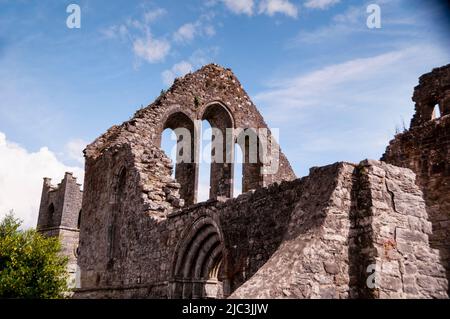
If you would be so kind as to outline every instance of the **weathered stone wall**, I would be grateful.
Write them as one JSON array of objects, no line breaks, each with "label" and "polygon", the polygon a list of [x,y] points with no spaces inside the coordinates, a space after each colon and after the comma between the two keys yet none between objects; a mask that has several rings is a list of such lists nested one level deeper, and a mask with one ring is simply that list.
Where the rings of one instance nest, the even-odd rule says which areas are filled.
[{"label": "weathered stone wall", "polygon": [[[413,100],[416,102],[416,111],[409,130],[396,136],[390,143],[384,155],[382,160],[397,166],[410,168],[417,176],[417,183],[423,192],[428,214],[434,231],[430,235],[430,243],[432,247],[440,250],[442,261],[447,270],[447,278],[450,278],[450,64],[422,76],[419,84],[415,89]],[[438,103],[441,110],[441,118],[431,118],[432,106]]]},{"label": "weathered stone wall", "polygon": [[189,234],[196,221],[207,218],[213,220],[220,230],[226,268],[225,273],[227,289],[232,291],[259,269],[277,248],[281,240],[300,189],[301,180],[272,185],[224,202],[212,200],[173,212],[164,219],[157,221],[149,214],[133,212],[136,206],[126,205],[129,209],[115,223],[120,229],[117,241],[125,253],[114,260],[112,266],[108,267],[106,237],[106,230],[98,227],[102,220],[108,220],[105,216],[97,213],[92,220],[88,215],[83,221],[82,232],[89,232],[90,236],[81,236],[80,246],[82,251],[79,261],[82,271],[82,288],[78,293],[78,297],[83,297],[164,298],[173,296],[170,283],[175,280],[174,270],[180,246],[189,241]]},{"label": "weathered stone wall", "polygon": [[445,116],[438,119],[426,123],[419,127],[413,128],[406,132],[398,135],[390,144],[382,158],[382,160],[395,165],[409,168],[417,174],[417,183],[423,191],[427,207],[428,214],[433,226],[433,231],[430,237],[430,242],[432,247],[440,250],[442,259],[447,269],[448,278],[450,278],[450,116]]},{"label": "weathered stone wall", "polygon": [[283,236],[283,241],[271,258],[251,279],[246,282],[232,294],[230,298],[311,298],[315,297],[332,298],[347,298],[349,287],[349,273],[348,266],[349,262],[347,241],[350,227],[349,213],[351,208],[352,174],[355,166],[351,164],[339,163],[330,166],[312,169],[309,177],[305,178],[304,184],[291,214],[287,229]]},{"label": "weathered stone wall", "polygon": [[359,181],[358,185],[357,208],[353,219],[356,230],[355,250],[360,251],[365,260],[375,265],[375,279],[378,286],[373,289],[367,289],[367,271],[360,282],[364,288],[359,290],[359,296],[363,297],[384,298],[446,298],[448,285],[445,275],[445,269],[440,262],[439,250],[431,249],[429,243],[429,237],[432,232],[431,224],[428,218],[422,192],[415,184],[415,174],[409,170],[374,161],[365,161],[360,164],[358,171]]},{"label": "weathered stone wall", "polygon": [[[358,165],[340,163],[327,167],[314,169],[308,179],[291,217],[288,229],[279,248],[261,269],[232,294],[230,298],[446,298],[447,282],[444,269],[439,263],[439,253],[429,248],[428,236],[431,232],[431,226],[427,219],[425,207],[420,190],[414,185],[414,175],[411,171],[374,161],[365,161]],[[369,277],[374,269],[374,286],[368,286],[373,280]]]},{"label": "weathered stone wall", "polygon": [[[122,243],[129,246],[126,258],[119,258],[120,265],[114,272],[97,258],[95,265],[105,265],[97,274],[101,279],[97,282],[82,281],[82,290],[77,291],[77,298],[162,298],[181,297],[188,298],[205,297],[205,282],[195,282],[186,277],[201,264],[190,252],[208,251],[207,237],[215,241],[223,254],[223,269],[220,276],[224,297],[241,298],[437,298],[446,297],[447,280],[437,252],[429,248],[428,235],[431,230],[421,192],[414,183],[414,175],[411,171],[374,161],[366,161],[358,165],[343,163],[312,169],[310,176],[293,181],[269,186],[224,202],[213,200],[174,212],[159,222],[150,223],[150,218],[141,218],[139,224],[122,223],[124,234],[131,239]],[[370,265],[374,266],[377,287],[368,287],[367,283],[370,273],[366,271]],[[217,227],[217,238],[211,235],[208,224]],[[192,259],[179,259],[184,254]]]},{"label": "weathered stone wall", "polygon": [[415,113],[411,123],[411,127],[420,126],[425,123],[436,118],[435,108],[438,108],[440,113],[442,116],[450,114],[450,63],[448,65],[433,69],[432,72],[422,75],[419,79],[419,85],[414,88],[413,100],[415,103]]}]

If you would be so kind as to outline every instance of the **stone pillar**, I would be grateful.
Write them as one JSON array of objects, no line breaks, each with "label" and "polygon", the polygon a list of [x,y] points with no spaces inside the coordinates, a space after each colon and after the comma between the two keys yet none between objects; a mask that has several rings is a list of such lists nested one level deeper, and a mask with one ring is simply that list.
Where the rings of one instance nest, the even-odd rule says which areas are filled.
[{"label": "stone pillar", "polygon": [[210,183],[210,198],[217,199],[233,198],[233,162],[234,152],[232,134],[227,128],[222,126],[223,127],[213,127],[212,153],[211,156],[212,160],[211,164]]}]

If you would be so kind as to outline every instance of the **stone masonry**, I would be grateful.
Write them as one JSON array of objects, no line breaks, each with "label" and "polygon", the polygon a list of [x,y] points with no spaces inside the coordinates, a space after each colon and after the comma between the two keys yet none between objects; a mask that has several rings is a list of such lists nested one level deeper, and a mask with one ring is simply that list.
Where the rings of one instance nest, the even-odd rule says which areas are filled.
[{"label": "stone masonry", "polygon": [[62,245],[62,254],[68,257],[69,286],[76,287],[77,258],[79,238],[79,230],[82,196],[83,194],[77,181],[73,174],[68,172],[65,175],[61,183],[56,186],[52,185],[50,178],[44,178],[37,228],[37,230],[45,236],[54,237],[59,237]]},{"label": "stone masonry", "polygon": [[[450,64],[444,67],[438,68],[420,78],[419,85],[415,88],[413,99],[416,103],[416,111],[409,130],[397,135],[390,143],[382,159],[391,164],[411,169],[417,176],[417,183],[423,192],[428,214],[433,226],[433,231],[430,235],[430,245],[434,248],[439,250],[443,264],[447,270],[447,278],[450,279]],[[441,118],[436,116],[436,108],[440,109]]]},{"label": "stone masonry", "polygon": [[[297,179],[287,159],[279,149],[262,117],[231,71],[212,64],[178,80],[151,105],[138,111],[132,119],[119,126],[114,126],[85,149],[86,166],[80,223],[79,253],[77,262],[80,269],[81,287],[75,291],[75,298],[446,298],[448,284],[440,247],[432,247],[434,228],[428,219],[431,210],[413,171],[377,161],[367,160],[357,164],[342,162],[310,170],[309,176]],[[199,141],[200,123],[203,119],[224,134],[215,136],[213,146],[225,152],[211,152],[212,158],[220,159],[211,163],[210,200],[197,203]],[[233,162],[219,160],[233,157],[234,144],[239,144],[244,154],[242,186],[243,194],[233,199]],[[161,134],[166,129],[183,128],[185,133],[177,133],[177,162],[173,163],[161,149]],[[55,192],[46,179],[38,225],[45,224],[51,211],[50,202],[56,208],[60,201],[51,202],[49,194]],[[250,161],[251,141],[256,145],[257,161]],[[260,135],[259,129],[267,129],[269,138]],[[73,213],[81,210],[68,204]],[[449,155],[448,143],[443,146]],[[436,193],[449,189],[437,188]],[[81,206],[81,196],[75,200]],[[63,189],[64,180],[57,190]],[[73,181],[67,174],[65,180]],[[448,121],[444,126],[449,131]]]}]

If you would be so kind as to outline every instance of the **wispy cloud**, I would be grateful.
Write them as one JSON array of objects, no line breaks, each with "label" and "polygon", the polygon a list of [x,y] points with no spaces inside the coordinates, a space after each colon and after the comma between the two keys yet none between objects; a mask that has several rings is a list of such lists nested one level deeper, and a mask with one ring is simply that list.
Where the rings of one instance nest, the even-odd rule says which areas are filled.
[{"label": "wispy cloud", "polygon": [[192,64],[184,60],[180,62],[173,65],[171,69],[163,71],[162,76],[163,81],[167,86],[171,85],[176,77],[179,77],[184,75],[192,71],[194,69],[193,68]]},{"label": "wispy cloud", "polygon": [[83,165],[84,163],[84,158],[83,151],[86,147],[88,143],[85,141],[81,139],[78,138],[76,139],[71,140],[65,145],[64,150],[64,155],[70,160],[72,160],[79,164]]},{"label": "wispy cloud", "polygon": [[375,73],[379,73],[381,69],[398,61],[404,57],[407,51],[398,51],[367,58],[361,58],[338,64],[328,66],[308,74],[297,76],[287,80],[279,82],[276,86],[266,92],[255,95],[257,100],[273,101],[277,100],[279,105],[290,108],[299,108],[316,104],[323,98],[323,94],[330,93],[336,86],[347,83],[367,77]]},{"label": "wispy cloud", "polygon": [[293,4],[287,0],[264,0],[260,2],[259,7],[259,13],[261,14],[263,13],[272,16],[278,13],[283,14],[284,14],[293,18],[297,18],[298,14],[298,8]]},{"label": "wispy cloud", "polygon": [[340,2],[340,0],[309,0],[304,3],[304,5],[305,7],[313,9],[326,9]]},{"label": "wispy cloud", "polygon": [[[329,23],[311,30],[302,29],[295,38],[289,40],[287,47],[294,47],[299,45],[308,44],[322,43],[326,41],[334,41],[357,34],[369,33],[374,31],[367,27],[367,3],[356,6],[349,6],[342,12],[333,16]],[[380,32],[385,36],[414,36],[417,34],[416,29],[420,20],[415,16],[407,16],[403,15],[401,10],[394,10],[395,2],[385,2],[382,8],[383,12],[382,19],[383,27]]]},{"label": "wispy cloud", "polygon": [[171,47],[170,42],[164,39],[155,39],[149,32],[145,37],[141,38],[137,38],[133,43],[133,50],[136,55],[151,63],[156,63],[164,60],[169,53]]},{"label": "wispy cloud", "polygon": [[151,26],[159,19],[168,12],[162,8],[156,8],[156,9],[145,11],[140,19],[127,19],[127,21],[121,24],[111,26],[100,31],[106,38],[113,39],[118,39],[131,42],[133,53],[139,58],[150,63],[157,63],[163,61],[170,52],[171,46],[171,42],[164,37],[156,37],[151,30]]},{"label": "wispy cloud", "polygon": [[196,27],[196,25],[192,23],[187,23],[183,25],[174,33],[174,40],[178,42],[188,42],[193,40],[197,32]]},{"label": "wispy cloud", "polygon": [[368,32],[368,29],[366,25],[366,11],[364,6],[351,6],[342,13],[333,16],[330,23],[311,30],[306,30],[302,29],[295,38],[289,41],[289,46],[295,46],[301,44],[321,43],[330,39],[334,40],[359,32]]},{"label": "wispy cloud", "polygon": [[[273,16],[277,14],[282,14],[293,18],[297,18],[298,14],[298,7],[289,0],[258,0],[260,1],[252,0],[220,0],[228,10],[235,14],[242,15],[253,16],[257,14],[262,15]],[[204,3],[209,7],[214,6],[219,1],[209,0]]]},{"label": "wispy cloud", "polygon": [[448,61],[448,52],[430,43],[422,43],[375,55],[356,58],[339,63],[331,64],[306,73],[294,74],[285,74],[271,81],[267,88],[254,96],[254,100],[261,108],[267,122],[273,127],[281,127],[280,142],[290,160],[301,164],[304,169],[311,166],[322,165],[340,160],[357,161],[367,157],[380,158],[389,140],[393,136],[396,126],[401,126],[403,121],[408,123],[415,108],[411,100],[412,91],[420,75]]},{"label": "wispy cloud", "polygon": [[145,23],[149,24],[154,22],[161,17],[167,14],[167,12],[165,9],[161,8],[157,8],[153,10],[150,10],[144,13],[144,19]]},{"label": "wispy cloud", "polygon": [[[110,39],[118,39],[122,41],[131,43],[133,52],[138,59],[151,63],[156,63],[163,62],[168,55],[172,53],[172,49],[178,45],[185,45],[191,43],[197,36],[211,37],[216,34],[216,30],[213,21],[215,15],[213,11],[201,14],[197,19],[192,22],[182,24],[174,32],[166,32],[164,35],[156,36],[153,31],[153,25],[164,16],[168,14],[167,10],[162,8],[158,8],[144,12],[140,18],[129,18],[123,23],[110,26],[99,31],[107,38]],[[140,66],[140,60],[136,65]],[[178,75],[178,72],[173,73]]]},{"label": "wispy cloud", "polygon": [[198,49],[187,59],[174,64],[171,68],[164,71],[161,74],[163,82],[169,87],[177,77],[181,77],[197,68],[208,63],[211,63],[216,55],[217,55],[219,50],[218,47],[212,47],[207,49]]},{"label": "wispy cloud", "polygon": [[175,31],[173,35],[173,39],[176,43],[180,44],[184,44],[189,43],[193,41],[195,37],[200,36],[213,37],[216,33],[215,26],[211,24],[210,17],[206,15],[201,15],[199,19],[194,22],[186,23],[182,25]]},{"label": "wispy cloud", "polygon": [[254,0],[222,0],[225,5],[228,9],[234,13],[239,14],[245,14],[250,16],[253,15],[254,5]]}]

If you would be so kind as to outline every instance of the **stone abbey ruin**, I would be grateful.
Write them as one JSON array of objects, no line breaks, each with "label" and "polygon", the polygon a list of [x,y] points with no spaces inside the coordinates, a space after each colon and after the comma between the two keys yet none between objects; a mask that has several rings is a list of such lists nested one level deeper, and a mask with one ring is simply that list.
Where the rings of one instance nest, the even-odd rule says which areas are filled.
[{"label": "stone abbey ruin", "polygon": [[[311,168],[309,176],[297,179],[288,160],[270,137],[265,147],[254,129],[267,128],[266,123],[232,72],[213,63],[179,79],[151,105],[136,112],[132,119],[110,129],[85,148],[85,175],[83,192],[72,174],[67,173],[59,186],[53,186],[48,178],[44,182],[37,230],[49,236],[59,236],[70,259],[69,270],[78,283],[73,298],[448,298],[448,281],[450,270],[450,65],[435,69],[421,77],[414,91],[415,112],[410,129],[395,136],[380,161],[365,160],[357,164],[341,162],[326,166]],[[233,199],[233,162],[218,161],[211,163],[210,200],[197,203],[198,175],[198,120],[205,120],[224,134],[213,141],[215,148],[226,148],[239,140],[245,159],[242,176],[243,194]],[[187,153],[191,160],[173,162],[161,149],[161,134],[167,128],[181,128],[190,133],[179,137],[177,156],[186,155],[184,147],[194,151]],[[247,160],[251,136],[256,137],[256,153],[266,152],[255,163]],[[275,163],[279,170],[271,172],[264,169]],[[436,118],[434,111],[437,105],[441,116]],[[230,156],[226,151],[218,157]]]}]

